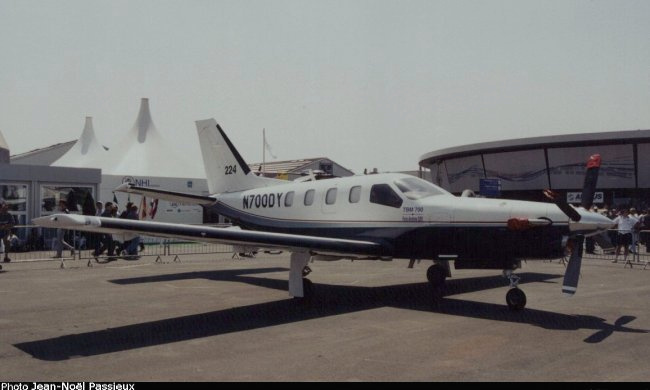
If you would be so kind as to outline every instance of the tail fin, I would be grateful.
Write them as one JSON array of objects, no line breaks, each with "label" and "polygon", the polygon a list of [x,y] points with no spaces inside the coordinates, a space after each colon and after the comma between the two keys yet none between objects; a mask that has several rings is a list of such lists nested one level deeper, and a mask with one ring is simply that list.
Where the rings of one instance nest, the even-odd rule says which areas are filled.
[{"label": "tail fin", "polygon": [[211,194],[240,191],[277,184],[285,183],[285,181],[255,176],[215,119],[209,119],[196,121],[197,129],[208,183],[208,187]]}]

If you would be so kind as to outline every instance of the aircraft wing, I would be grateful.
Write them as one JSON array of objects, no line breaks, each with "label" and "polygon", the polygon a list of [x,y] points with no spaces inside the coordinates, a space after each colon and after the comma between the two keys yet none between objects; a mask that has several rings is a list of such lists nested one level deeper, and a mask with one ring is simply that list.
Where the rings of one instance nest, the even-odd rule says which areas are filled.
[{"label": "aircraft wing", "polygon": [[216,199],[211,197],[164,190],[152,189],[153,188],[135,186],[130,183],[124,183],[116,188],[115,190],[121,192],[131,193],[143,195],[168,201],[181,203],[202,205],[207,206],[215,203]]},{"label": "aircraft wing", "polygon": [[371,241],[351,240],[289,234],[251,231],[229,228],[212,227],[204,225],[191,225],[101,217],[87,216],[71,214],[56,214],[44,217],[36,218],[32,221],[37,225],[50,228],[58,228],[110,234],[138,234],[168,238],[175,238],[205,242],[255,247],[262,249],[281,249],[294,252],[307,252],[313,254],[359,256],[389,256],[390,249],[387,245]]}]

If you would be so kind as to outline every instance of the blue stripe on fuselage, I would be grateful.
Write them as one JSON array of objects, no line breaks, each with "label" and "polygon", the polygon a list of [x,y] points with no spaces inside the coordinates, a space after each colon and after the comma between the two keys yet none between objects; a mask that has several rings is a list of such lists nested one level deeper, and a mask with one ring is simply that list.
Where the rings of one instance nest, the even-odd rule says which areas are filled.
[{"label": "blue stripe on fuselage", "polygon": [[219,202],[214,206],[217,212],[230,218],[243,228],[260,231],[267,231],[290,234],[334,238],[367,240],[386,244],[394,249],[393,258],[424,258],[435,259],[440,254],[456,254],[463,258],[514,258],[531,257],[554,258],[562,255],[562,236],[569,232],[566,224],[532,228],[526,231],[511,231],[502,223],[495,222],[439,223],[405,223],[398,221],[330,221],[322,220],[316,221],[277,219],[246,213]]}]

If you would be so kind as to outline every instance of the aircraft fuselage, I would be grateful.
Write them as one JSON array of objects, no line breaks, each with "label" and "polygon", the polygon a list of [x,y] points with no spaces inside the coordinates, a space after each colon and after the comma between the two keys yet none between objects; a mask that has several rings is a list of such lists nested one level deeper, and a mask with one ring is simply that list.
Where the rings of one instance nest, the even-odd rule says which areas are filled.
[{"label": "aircraft fuselage", "polygon": [[[294,182],[238,192],[219,194],[215,206],[218,212],[244,228],[256,230],[326,237],[370,240],[383,243],[389,250],[386,256],[398,258],[452,259],[472,261],[502,259],[507,262],[524,257],[558,257],[563,254],[564,246],[563,239],[569,232],[570,226],[568,218],[555,204],[497,199],[457,197],[427,182],[404,174],[381,174],[314,181]],[[509,227],[507,222],[512,219],[546,221],[545,226]]]}]

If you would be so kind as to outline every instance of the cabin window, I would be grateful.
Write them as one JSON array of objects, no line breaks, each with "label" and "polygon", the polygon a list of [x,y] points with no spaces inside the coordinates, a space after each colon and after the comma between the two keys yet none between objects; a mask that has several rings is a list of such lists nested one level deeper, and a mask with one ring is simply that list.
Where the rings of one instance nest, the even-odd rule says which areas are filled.
[{"label": "cabin window", "polygon": [[401,207],[403,201],[391,187],[387,184],[376,184],[371,187],[370,198],[370,202],[387,206],[397,208]]},{"label": "cabin window", "polygon": [[294,195],[294,191],[290,191],[286,194],[284,203],[285,207],[291,207],[293,202]]},{"label": "cabin window", "polygon": [[335,203],[336,202],[337,192],[337,188],[329,188],[326,194],[326,204],[331,205]]},{"label": "cabin window", "polygon": [[352,203],[358,203],[360,199],[361,193],[361,186],[355,186],[350,189],[349,198],[349,202]]},{"label": "cabin window", "polygon": [[308,190],[305,194],[304,200],[304,204],[305,206],[309,206],[312,205],[314,201],[315,191],[314,189],[310,189],[312,190]]}]

